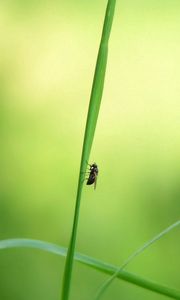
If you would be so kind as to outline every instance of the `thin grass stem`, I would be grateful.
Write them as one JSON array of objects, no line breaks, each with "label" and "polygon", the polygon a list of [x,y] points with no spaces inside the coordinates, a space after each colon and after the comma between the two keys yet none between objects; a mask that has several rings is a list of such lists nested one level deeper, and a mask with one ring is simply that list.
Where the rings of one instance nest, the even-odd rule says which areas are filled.
[{"label": "thin grass stem", "polygon": [[[118,271],[117,278],[145,289],[156,293],[176,299],[180,300],[180,289],[179,291],[173,288],[166,286],[132,273],[122,270],[119,271],[119,267],[113,265],[108,263],[80,253],[75,253],[74,259],[79,262],[95,270],[102,272],[106,274],[111,275]],[[28,248],[37,249],[61,256],[66,258],[67,252],[67,248],[62,247],[58,245],[50,243],[44,241],[28,239],[9,239],[5,240],[0,240],[0,250],[14,248]]]},{"label": "thin grass stem", "polygon": [[131,255],[127,258],[127,260],[123,263],[121,267],[117,269],[115,273],[102,284],[98,290],[95,297],[95,300],[99,300],[107,289],[112,283],[116,277],[118,277],[119,272],[122,272],[125,267],[131,262],[135,259],[134,258],[141,254],[141,253],[151,245],[163,237],[173,229],[178,226],[180,225],[180,220],[178,220],[178,221],[174,223],[161,232],[151,239],[138,249]]},{"label": "thin grass stem", "polygon": [[86,168],[86,163],[89,159],[91,149],[95,131],[97,121],[100,107],[104,84],[107,60],[108,50],[108,43],[112,24],[114,13],[116,0],[109,0],[107,5],[103,28],[102,34],[96,65],[93,82],[86,124],[83,146],[81,160],[80,168],[78,185],[77,190],[76,202],[74,216],[72,231],[66,259],[63,279],[61,299],[64,300],[68,300],[69,298],[70,289],[75,248],[76,242],[78,223],[80,210],[80,206],[82,191]]}]

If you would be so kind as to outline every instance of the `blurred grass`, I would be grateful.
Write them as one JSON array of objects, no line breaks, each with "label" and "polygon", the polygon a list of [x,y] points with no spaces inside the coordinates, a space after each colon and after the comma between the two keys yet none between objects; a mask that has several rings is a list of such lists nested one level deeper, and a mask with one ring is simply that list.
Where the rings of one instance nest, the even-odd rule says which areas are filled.
[{"label": "blurred grass", "polygon": [[[68,4],[60,2],[61,8],[57,2],[26,2],[10,1],[0,2],[0,81],[1,108],[0,112],[1,132],[1,193],[0,210],[1,238],[20,237],[38,238],[64,245],[68,245],[78,171],[83,132],[94,65],[104,11],[105,1],[94,3],[77,2],[77,8],[71,0]],[[104,95],[104,101],[99,120],[91,159],[99,162],[100,172],[96,193],[85,188],[86,202],[82,204],[77,250],[95,257],[120,265],[130,253],[151,236],[179,218],[179,190],[180,166],[179,162],[180,134],[179,109],[179,54],[180,50],[179,35],[179,1],[154,2],[136,1],[118,2],[116,13]],[[2,268],[0,289],[3,300],[24,298],[28,288],[30,299],[57,299],[59,279],[59,268],[64,264],[43,254],[39,262],[35,253],[26,256],[22,249],[21,254],[9,252],[0,257],[0,263]],[[154,247],[150,252],[133,263],[129,270],[177,288],[180,284],[178,275],[177,262],[179,258],[179,243],[175,234]],[[78,268],[75,272],[76,276],[73,288],[74,299],[85,299],[87,290],[93,292],[105,277]],[[136,295],[138,299],[160,299],[160,296],[152,296],[123,284],[122,288],[115,284],[108,293],[106,299],[111,296],[117,300],[120,291],[125,298],[130,299]],[[27,273],[34,276],[39,284],[35,290],[31,292],[31,281],[25,280],[22,288],[21,281]],[[52,286],[51,295],[43,291],[44,286]],[[84,285],[82,296],[79,288],[82,284],[82,273]],[[14,278],[8,277],[11,272]],[[54,273],[53,278],[47,275]]]},{"label": "blurred grass", "polygon": [[[138,256],[143,254],[143,252],[153,244],[155,243],[166,235],[172,230],[179,226],[180,224],[180,220],[178,220],[178,221],[172,224],[168,227],[155,236],[153,238],[146,242],[128,257],[123,263],[111,276],[111,277],[106,280],[99,288],[95,296],[95,300],[102,298],[102,297],[105,292],[113,282],[123,270]],[[165,287],[163,288],[164,287],[160,288],[160,293],[170,296],[170,294],[166,294],[166,293],[168,290],[169,289]],[[154,290],[155,292],[159,292],[157,288],[156,290],[156,285],[152,283],[151,288],[152,288],[152,290],[154,285]],[[147,288],[146,282],[142,282],[142,287]],[[178,296],[178,292],[175,296],[174,294],[174,298],[180,298],[180,291]]]},{"label": "blurred grass", "polygon": [[[129,283],[134,284],[142,288],[144,288],[152,292],[158,293],[162,295],[167,296],[174,299],[180,299],[180,292],[171,288],[157,283],[142,277],[137,276],[136,274],[132,274],[123,270],[137,255],[142,253],[145,248],[149,247],[153,243],[162,238],[162,237],[180,224],[180,220],[167,228],[158,235],[148,242],[142,247],[138,249],[135,253],[128,258],[121,268],[112,265],[105,262],[100,261],[89,256],[79,253],[74,253],[74,260],[83,264],[87,267],[93,268],[98,271],[113,275],[108,282],[108,286],[106,283],[98,294],[96,298],[99,299],[102,294],[115,277],[119,278],[128,282]],[[0,241],[0,250],[12,248],[16,249],[17,248],[28,248],[40,250],[65,257],[66,257],[69,249],[54,244],[38,240],[26,239],[7,239]]]}]

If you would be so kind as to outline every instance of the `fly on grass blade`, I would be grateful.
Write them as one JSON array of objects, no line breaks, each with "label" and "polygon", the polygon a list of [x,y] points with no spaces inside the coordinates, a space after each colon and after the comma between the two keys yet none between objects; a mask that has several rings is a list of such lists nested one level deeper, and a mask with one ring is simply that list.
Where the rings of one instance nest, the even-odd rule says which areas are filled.
[{"label": "fly on grass blade", "polygon": [[89,176],[86,183],[87,185],[91,185],[94,184],[94,190],[96,187],[98,172],[99,172],[98,167],[96,163],[92,163],[94,164],[88,165],[90,166],[89,171]]}]

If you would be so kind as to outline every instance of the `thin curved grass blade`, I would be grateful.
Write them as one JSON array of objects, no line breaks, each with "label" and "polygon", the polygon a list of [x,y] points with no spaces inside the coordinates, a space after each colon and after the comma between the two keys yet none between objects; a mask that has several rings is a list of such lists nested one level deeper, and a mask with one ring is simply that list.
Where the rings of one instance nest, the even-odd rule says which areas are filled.
[{"label": "thin curved grass blade", "polygon": [[109,0],[107,6],[104,22],[101,40],[99,48],[95,71],[94,76],[87,118],[84,139],[81,160],[78,185],[77,189],[76,202],[74,216],[72,231],[66,260],[63,279],[61,299],[64,300],[68,300],[69,296],[74,254],[75,252],[75,248],[77,232],[80,209],[80,206],[82,191],[86,168],[86,163],[89,159],[89,157],[92,145],[97,122],[100,107],[103,91],[107,60],[108,50],[108,43],[112,24],[114,13],[115,8],[116,0]]},{"label": "thin curved grass blade", "polygon": [[[101,272],[111,275],[118,271],[117,278],[136,285],[145,289],[170,297],[174,299],[180,299],[180,291],[174,289],[157,283],[153,281],[147,279],[123,270],[119,270],[119,268],[115,266],[86,255],[78,253],[75,253],[74,260]],[[0,240],[0,250],[12,248],[31,248],[40,250],[44,251],[64,257],[66,257],[67,253],[67,248],[62,247],[55,244],[49,243],[44,241],[29,239],[9,239],[5,240]]]},{"label": "thin curved grass blade", "polygon": [[[175,228],[180,225],[180,220],[171,225],[161,232],[151,239],[138,249],[131,255],[128,258],[116,272],[101,285],[97,292],[96,297],[95,295],[95,300],[98,300],[104,293],[107,289],[112,283],[116,277],[118,277],[119,272],[122,272],[125,267],[131,262],[135,259],[134,258],[141,254],[142,252],[157,241],[163,237],[168,233]],[[178,297],[177,299],[179,299]]]}]

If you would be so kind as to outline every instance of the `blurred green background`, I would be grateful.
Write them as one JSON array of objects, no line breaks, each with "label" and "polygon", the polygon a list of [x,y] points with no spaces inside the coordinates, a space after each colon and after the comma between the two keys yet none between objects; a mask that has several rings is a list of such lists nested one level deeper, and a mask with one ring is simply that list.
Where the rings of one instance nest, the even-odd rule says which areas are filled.
[{"label": "blurred green background", "polygon": [[[106,4],[106,0],[92,1],[59,1],[55,0],[37,1],[8,0],[0,2],[0,80],[1,162],[0,239],[20,237],[39,239],[68,246],[71,231],[83,136],[93,75]],[[92,187],[84,187],[77,243],[77,251],[119,265],[137,248],[179,218],[180,204],[180,82],[180,24],[179,20],[180,8],[180,0],[154,1],[130,0],[118,1],[113,25],[104,93],[90,161],[98,163],[100,171],[96,192]],[[30,249],[0,250],[0,299],[5,300],[55,300],[59,300],[64,264],[64,259],[50,254]],[[176,288],[180,288],[179,267],[179,254],[180,248],[178,228],[159,241],[128,266],[127,270]],[[97,288],[107,276],[75,263],[72,282],[71,299],[91,299]],[[145,299],[160,300],[164,297],[121,281],[116,280],[106,293],[102,299]]]}]

